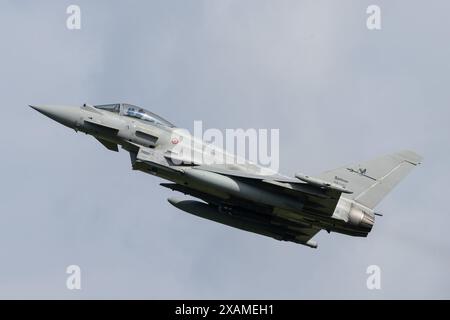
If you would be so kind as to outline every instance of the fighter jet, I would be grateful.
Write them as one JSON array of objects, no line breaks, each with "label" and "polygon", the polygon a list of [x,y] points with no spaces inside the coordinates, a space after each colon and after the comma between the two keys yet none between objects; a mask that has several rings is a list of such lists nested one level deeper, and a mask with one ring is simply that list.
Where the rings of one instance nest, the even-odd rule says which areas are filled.
[{"label": "fighter jet", "polygon": [[[92,136],[108,149],[117,152],[120,146],[130,154],[132,168],[168,180],[162,186],[192,197],[187,199],[169,197],[168,202],[177,208],[193,215],[236,228],[280,240],[295,242],[315,249],[318,245],[312,238],[321,230],[359,237],[366,237],[373,227],[377,213],[374,208],[411,170],[421,162],[421,157],[413,151],[405,150],[366,161],[331,170],[314,177],[299,173],[291,177],[274,172],[249,161],[232,163],[235,156],[193,137],[163,118],[141,107],[124,103],[102,105],[64,106],[39,105],[31,107],[50,118],[68,127]],[[205,155],[196,156],[206,148],[213,148],[214,161],[205,161]],[[228,161],[217,161],[217,153]]]}]

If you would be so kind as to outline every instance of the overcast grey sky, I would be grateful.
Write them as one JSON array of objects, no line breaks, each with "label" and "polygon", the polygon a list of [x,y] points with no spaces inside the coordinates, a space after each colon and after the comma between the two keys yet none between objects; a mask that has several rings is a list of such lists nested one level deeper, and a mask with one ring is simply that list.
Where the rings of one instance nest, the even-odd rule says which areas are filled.
[{"label": "overcast grey sky", "polygon": [[[0,1],[0,81],[2,106],[0,188],[0,298],[436,298],[450,298],[450,240],[448,234],[450,211],[448,204],[450,114],[449,1],[370,1],[236,0],[196,1]],[[203,120],[206,127],[227,128],[280,128],[281,173],[304,172],[310,174],[408,147],[423,155],[426,160],[381,203],[378,210],[383,213],[367,239],[322,232],[316,236],[320,248],[316,250],[240,231],[183,213],[165,201],[173,193],[158,186],[160,179],[132,171],[127,152],[111,153],[90,137],[76,133],[27,108],[28,104],[61,104],[104,103],[122,101],[143,106],[190,130],[194,120]],[[65,267],[74,263],[82,268],[82,291],[67,291]],[[366,27],[366,7],[372,3],[382,7],[382,31],[369,31]],[[82,28],[76,31],[66,29],[66,7],[72,3],[81,6]],[[366,289],[366,268],[373,263],[381,267],[381,291]]]}]

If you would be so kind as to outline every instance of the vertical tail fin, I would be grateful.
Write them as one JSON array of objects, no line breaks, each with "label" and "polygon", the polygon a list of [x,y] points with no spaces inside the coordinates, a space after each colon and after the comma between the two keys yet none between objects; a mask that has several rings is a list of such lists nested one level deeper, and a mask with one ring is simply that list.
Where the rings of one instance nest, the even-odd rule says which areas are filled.
[{"label": "vertical tail fin", "polygon": [[321,179],[339,184],[352,191],[353,194],[344,196],[352,199],[365,206],[372,209],[416,166],[421,163],[422,157],[413,151],[405,150],[396,153],[379,157],[369,161],[342,167],[334,170],[327,171],[318,176]]}]

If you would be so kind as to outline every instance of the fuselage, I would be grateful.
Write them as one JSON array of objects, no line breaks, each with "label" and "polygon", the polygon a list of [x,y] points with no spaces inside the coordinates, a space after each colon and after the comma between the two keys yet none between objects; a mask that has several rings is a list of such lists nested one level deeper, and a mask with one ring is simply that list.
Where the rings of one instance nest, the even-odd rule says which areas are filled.
[{"label": "fuselage", "polygon": [[[213,145],[204,143],[201,139],[194,137],[186,130],[177,127],[166,120],[142,108],[128,104],[111,104],[95,106],[85,105],[78,107],[50,106],[32,106],[33,108],[66,126],[93,136],[109,148],[119,145],[124,149],[130,152],[133,168],[155,175],[181,186],[177,191],[190,190],[190,194],[214,202],[220,201],[219,210],[226,208],[228,202],[231,208],[235,203],[239,203],[240,210],[257,211],[270,216],[273,221],[280,219],[295,226],[295,223],[309,224],[328,230],[356,236],[366,236],[374,222],[373,212],[342,196],[337,205],[335,212],[327,216],[316,214],[313,209],[308,208],[303,200],[285,193],[275,194],[270,189],[242,180],[240,174],[264,177],[277,177],[276,181],[286,188],[295,188],[291,178],[227,152]],[[220,175],[220,171],[203,170],[191,170],[195,166],[203,166],[207,162],[210,167],[230,169],[236,174],[229,176]],[[154,165],[144,165],[140,158],[145,157],[145,152],[153,157],[157,156],[161,158],[161,165],[153,159]]]}]

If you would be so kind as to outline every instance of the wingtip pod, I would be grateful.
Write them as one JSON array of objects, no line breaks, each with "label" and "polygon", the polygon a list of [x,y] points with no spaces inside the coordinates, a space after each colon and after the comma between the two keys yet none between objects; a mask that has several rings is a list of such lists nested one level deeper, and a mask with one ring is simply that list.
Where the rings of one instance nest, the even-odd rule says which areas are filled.
[{"label": "wingtip pod", "polygon": [[415,152],[411,150],[403,150],[399,152],[396,155],[406,161],[414,165],[418,165],[422,163],[423,157]]},{"label": "wingtip pod", "polygon": [[169,197],[167,200],[170,204],[176,207],[177,204],[181,201],[183,201],[179,199],[174,197]]},{"label": "wingtip pod", "polygon": [[318,243],[316,241],[310,240],[306,242],[305,245],[311,248],[316,249],[318,248]]}]

